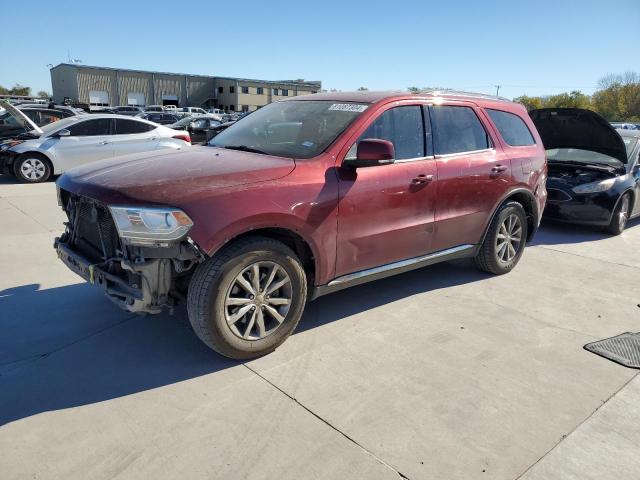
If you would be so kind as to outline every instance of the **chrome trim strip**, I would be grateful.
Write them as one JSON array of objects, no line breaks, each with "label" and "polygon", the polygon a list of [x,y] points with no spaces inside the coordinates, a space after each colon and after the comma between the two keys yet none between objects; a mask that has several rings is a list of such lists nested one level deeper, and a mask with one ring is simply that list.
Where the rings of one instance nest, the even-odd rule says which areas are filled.
[{"label": "chrome trim strip", "polygon": [[472,154],[487,152],[491,152],[495,153],[496,150],[494,146],[490,148],[463,152],[459,152],[448,154],[438,154],[434,156],[437,158],[447,158]]},{"label": "chrome trim strip", "polygon": [[333,286],[354,281],[365,277],[410,266],[442,257],[474,248],[474,245],[461,245],[459,246],[443,250],[433,253],[408,259],[385,265],[345,275],[337,278],[328,283],[328,286]]}]

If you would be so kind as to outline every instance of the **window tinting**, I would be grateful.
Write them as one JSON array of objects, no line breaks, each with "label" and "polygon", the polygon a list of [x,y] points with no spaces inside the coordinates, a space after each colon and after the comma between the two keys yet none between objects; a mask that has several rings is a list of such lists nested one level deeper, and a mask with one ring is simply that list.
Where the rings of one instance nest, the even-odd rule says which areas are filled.
[{"label": "window tinting", "polygon": [[375,120],[360,137],[359,141],[363,139],[381,139],[390,141],[394,145],[395,151],[395,160],[424,157],[424,138],[422,112],[421,107],[417,106],[404,106],[402,107],[396,107],[386,111]]},{"label": "window tinting", "polygon": [[134,134],[143,133],[154,129],[154,126],[146,123],[133,120],[116,119],[116,134]]},{"label": "window tinting", "polygon": [[111,119],[107,118],[103,118],[101,119],[97,119],[81,122],[68,128],[69,129],[71,136],[94,136],[109,135],[111,128]]},{"label": "window tinting", "polygon": [[243,86],[244,87],[241,87],[243,95],[244,94],[248,94],[249,92],[249,87]]},{"label": "window tinting", "polygon": [[517,115],[499,110],[487,109],[486,111],[496,126],[500,134],[506,143],[512,146],[521,146],[534,145],[535,141],[523,120]]},{"label": "window tinting", "polygon": [[452,106],[430,106],[435,153],[440,155],[474,151],[486,149],[491,147],[491,141],[474,111],[470,107]]}]

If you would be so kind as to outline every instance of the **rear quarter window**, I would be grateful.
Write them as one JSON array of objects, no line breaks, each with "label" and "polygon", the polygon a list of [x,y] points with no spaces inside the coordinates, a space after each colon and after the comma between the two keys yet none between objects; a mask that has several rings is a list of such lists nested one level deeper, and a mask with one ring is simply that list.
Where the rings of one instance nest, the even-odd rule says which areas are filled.
[{"label": "rear quarter window", "polygon": [[491,109],[486,109],[486,111],[498,130],[500,134],[506,143],[511,146],[526,146],[535,145],[535,141],[530,131],[525,123],[518,115],[503,111]]}]

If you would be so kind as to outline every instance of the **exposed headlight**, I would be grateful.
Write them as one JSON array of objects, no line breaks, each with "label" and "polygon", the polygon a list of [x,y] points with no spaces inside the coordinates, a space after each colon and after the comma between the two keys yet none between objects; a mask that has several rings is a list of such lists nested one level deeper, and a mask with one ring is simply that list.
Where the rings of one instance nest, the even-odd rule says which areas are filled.
[{"label": "exposed headlight", "polygon": [[184,237],[194,224],[187,214],[180,210],[171,208],[139,207],[120,207],[110,206],[110,210],[121,238],[127,243],[135,245],[151,245],[176,241]]},{"label": "exposed headlight", "polygon": [[577,186],[572,189],[575,193],[580,194],[585,194],[602,192],[610,189],[614,184],[617,178],[612,178],[601,181],[594,182],[581,185]]}]

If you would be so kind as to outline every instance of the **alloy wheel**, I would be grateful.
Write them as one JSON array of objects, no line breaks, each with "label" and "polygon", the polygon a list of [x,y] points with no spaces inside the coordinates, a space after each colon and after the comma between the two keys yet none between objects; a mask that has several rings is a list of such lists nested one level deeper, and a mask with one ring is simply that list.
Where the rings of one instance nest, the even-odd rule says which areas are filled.
[{"label": "alloy wheel", "polygon": [[226,294],[224,307],[225,317],[228,326],[235,335],[245,340],[259,340],[271,334],[281,326],[286,317],[292,302],[292,286],[290,277],[283,267],[274,261],[260,261],[247,266],[236,276]]},{"label": "alloy wheel", "polygon": [[504,220],[500,226],[496,239],[496,254],[499,260],[504,263],[508,263],[517,255],[522,239],[522,226],[520,218],[515,214],[509,214]]},{"label": "alloy wheel", "polygon": [[622,230],[625,228],[628,219],[630,203],[628,195],[625,195],[621,201],[621,205],[620,210],[618,214],[619,229]]},{"label": "alloy wheel", "polygon": [[46,169],[45,165],[40,159],[34,158],[29,158],[22,162],[20,166],[20,171],[24,178],[31,180],[37,180],[41,179],[45,175]]}]

